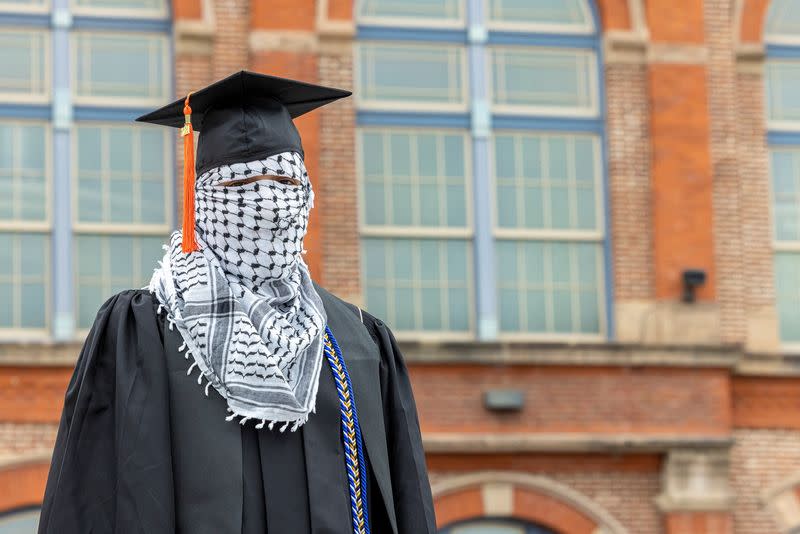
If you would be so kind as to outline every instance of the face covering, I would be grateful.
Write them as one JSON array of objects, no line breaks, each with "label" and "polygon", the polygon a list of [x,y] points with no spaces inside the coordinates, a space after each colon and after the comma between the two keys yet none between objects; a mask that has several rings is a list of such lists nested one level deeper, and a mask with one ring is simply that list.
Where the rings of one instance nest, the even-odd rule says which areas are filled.
[{"label": "face covering", "polygon": [[[199,368],[198,384],[206,379],[205,393],[212,387],[227,400],[230,421],[240,416],[242,425],[249,419],[258,420],[257,428],[279,424],[278,428],[295,430],[305,422],[314,408],[323,354],[323,338],[326,316],[320,297],[315,291],[302,253],[310,209],[313,205],[313,191],[301,156],[294,152],[285,152],[262,160],[219,166],[200,175],[195,182],[195,229],[200,251],[186,254],[181,251],[181,232],[173,233],[160,266],[155,272],[149,286],[167,315],[170,329],[176,328],[182,337],[186,357],[194,360],[189,372]],[[266,175],[296,179],[299,186],[265,179],[237,185],[223,185]]]}]

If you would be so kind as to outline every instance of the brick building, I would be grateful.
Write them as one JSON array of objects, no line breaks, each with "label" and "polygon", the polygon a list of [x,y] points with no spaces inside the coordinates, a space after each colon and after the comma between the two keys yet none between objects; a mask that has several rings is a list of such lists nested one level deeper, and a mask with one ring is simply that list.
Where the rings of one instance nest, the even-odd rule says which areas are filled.
[{"label": "brick building", "polygon": [[399,338],[414,382],[440,526],[448,534],[772,534],[800,530],[800,100],[800,1],[781,0],[174,0],[0,0],[0,301],[0,534],[32,531],[64,392],[82,338],[100,302],[113,291],[145,282],[165,234],[177,221],[174,138],[164,131],[129,125],[131,117],[243,67],[355,90],[355,97],[298,119],[318,200],[307,244],[311,271],[323,285],[385,319]]}]

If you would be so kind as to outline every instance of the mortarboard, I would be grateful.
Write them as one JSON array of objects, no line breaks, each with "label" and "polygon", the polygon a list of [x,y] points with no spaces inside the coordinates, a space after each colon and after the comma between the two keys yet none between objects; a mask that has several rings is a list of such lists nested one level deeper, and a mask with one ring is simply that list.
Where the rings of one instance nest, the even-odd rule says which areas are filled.
[{"label": "mortarboard", "polygon": [[[295,151],[303,155],[301,139],[292,119],[338,99],[352,95],[350,91],[321,86],[288,79],[245,71],[240,71],[154,111],[137,118],[136,121],[179,128],[184,139],[184,185],[183,250],[187,253],[198,249],[194,239],[194,173],[201,173],[220,165],[257,160],[286,151]],[[195,164],[193,131],[200,131]]]}]

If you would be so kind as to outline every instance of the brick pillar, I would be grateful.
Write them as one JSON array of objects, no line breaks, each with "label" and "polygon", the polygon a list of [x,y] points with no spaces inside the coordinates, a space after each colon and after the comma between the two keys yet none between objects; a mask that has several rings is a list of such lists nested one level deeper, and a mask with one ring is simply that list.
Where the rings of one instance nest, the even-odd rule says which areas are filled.
[{"label": "brick pillar", "polygon": [[[322,110],[320,115],[321,125],[321,141],[320,164],[323,178],[319,205],[324,221],[322,232],[322,252],[324,259],[322,278],[324,284],[344,299],[363,305],[360,278],[360,253],[358,223],[358,187],[356,174],[355,123],[354,96]],[[319,75],[321,83],[352,90],[355,84],[353,77],[353,41],[355,33],[352,0],[320,0],[317,21],[317,30],[320,41]]]},{"label": "brick pillar", "polygon": [[[249,48],[250,52],[250,68],[257,72],[314,83],[318,83],[318,65],[319,43],[315,32],[316,8],[314,0],[253,0],[250,18]],[[323,185],[319,165],[319,151],[320,111],[314,111],[295,120],[303,142],[305,162],[317,199]],[[321,229],[319,203],[315,201],[315,207],[311,212],[308,232],[304,244],[308,253],[305,259],[315,280],[320,281],[322,258],[320,239]]]},{"label": "brick pillar", "polygon": [[730,510],[733,500],[729,484],[729,454],[727,450],[674,450],[669,452],[662,471],[662,492],[656,501],[663,514],[666,534],[733,534],[732,514]]}]

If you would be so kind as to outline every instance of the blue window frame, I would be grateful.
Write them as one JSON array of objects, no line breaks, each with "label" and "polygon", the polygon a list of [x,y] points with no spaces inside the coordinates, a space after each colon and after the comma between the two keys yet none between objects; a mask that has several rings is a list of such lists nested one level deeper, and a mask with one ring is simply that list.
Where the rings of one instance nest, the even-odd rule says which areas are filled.
[{"label": "blue window frame", "polygon": [[[393,0],[363,0],[357,4],[358,46],[355,60],[362,247],[362,281],[367,307],[393,323],[399,337],[541,339],[561,338],[595,340],[612,337],[613,325],[608,223],[602,63],[596,7],[588,0],[454,0],[426,4],[427,10]],[[468,139],[463,154],[467,194],[448,199],[447,214],[465,214],[455,226],[442,217],[441,203],[447,196],[416,198],[421,183],[437,184],[437,178],[400,177],[387,166],[415,166],[429,147],[395,151],[389,142],[376,143],[377,138],[405,134],[432,142],[445,134]],[[405,241],[415,244],[433,242],[432,251],[456,247],[469,265],[466,291],[467,321],[450,321],[445,288],[451,285],[440,257],[436,286],[422,296],[424,269],[417,267],[398,279],[394,263],[389,270],[375,267],[398,261],[394,254]],[[420,216],[439,223],[419,226]],[[434,163],[441,146],[425,157]]]},{"label": "blue window frame", "polygon": [[797,34],[800,27],[800,4],[792,0],[773,0],[768,12],[764,34],[767,46],[767,58],[765,68],[765,101],[768,132],[769,166],[771,193],[772,233],[774,256],[774,267],[780,340],[789,349],[800,349],[800,97],[800,39]]},{"label": "blue window frame", "polygon": [[167,0],[59,0],[0,2],[0,44],[16,52],[0,60],[0,97],[0,141],[6,140],[0,149],[0,195],[11,202],[0,201],[0,237],[7,259],[0,273],[0,290],[14,305],[0,317],[0,336],[14,338],[34,336],[67,340],[89,327],[101,302],[120,288],[142,287],[161,253],[160,247],[174,220],[174,143],[163,129],[132,124],[134,119],[173,94],[170,8]]}]

